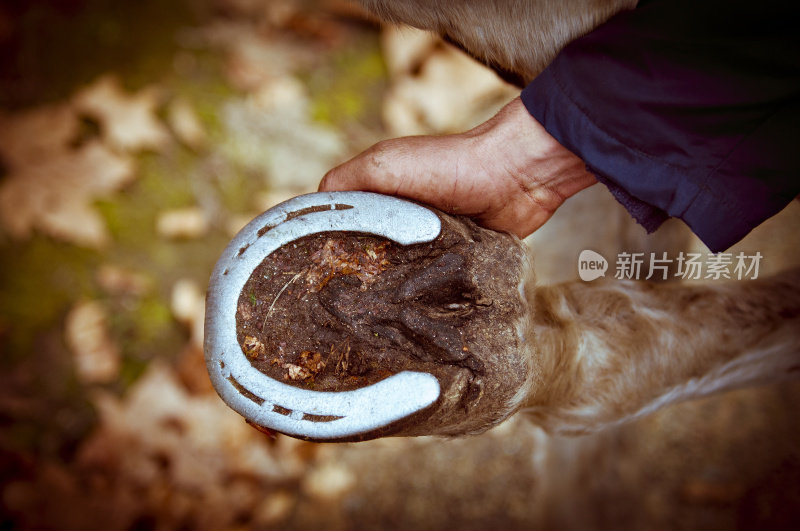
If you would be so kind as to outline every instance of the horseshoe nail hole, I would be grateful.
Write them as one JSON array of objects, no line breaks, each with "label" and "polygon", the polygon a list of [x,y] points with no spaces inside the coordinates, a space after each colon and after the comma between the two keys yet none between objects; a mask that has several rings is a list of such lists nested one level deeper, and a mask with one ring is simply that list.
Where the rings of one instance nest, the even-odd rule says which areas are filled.
[{"label": "horseshoe nail hole", "polygon": [[352,209],[355,207],[354,206],[346,204],[342,204],[338,203],[334,205],[334,209],[337,210],[347,210]]},{"label": "horseshoe nail hole", "polygon": [[327,204],[328,205],[320,205],[308,207],[295,211],[288,213],[285,222],[290,220],[307,214],[319,212],[328,211],[333,209],[331,205]]},{"label": "horseshoe nail hole", "polygon": [[225,269],[223,273],[223,277],[224,276],[228,275],[229,271],[229,269]]},{"label": "horseshoe nail hole", "polygon": [[283,407],[279,405],[275,404],[276,405],[273,405],[272,411],[280,414],[286,416],[290,416],[292,412],[292,410]]},{"label": "horseshoe nail hole", "polygon": [[248,390],[237,381],[235,379],[233,376],[229,376],[227,379],[237,390],[242,395],[259,405],[263,405],[265,400],[259,397]]},{"label": "horseshoe nail hole", "polygon": [[245,251],[249,248],[250,244],[247,244],[242,247],[239,250],[237,254],[237,257],[241,256]]},{"label": "horseshoe nail hole", "polygon": [[316,422],[329,422],[343,418],[345,418],[341,416],[327,415],[319,415],[304,413],[302,418],[307,421]]},{"label": "horseshoe nail hole", "polygon": [[277,225],[266,225],[260,229],[257,233],[257,236],[260,237],[262,236],[275,227]]}]

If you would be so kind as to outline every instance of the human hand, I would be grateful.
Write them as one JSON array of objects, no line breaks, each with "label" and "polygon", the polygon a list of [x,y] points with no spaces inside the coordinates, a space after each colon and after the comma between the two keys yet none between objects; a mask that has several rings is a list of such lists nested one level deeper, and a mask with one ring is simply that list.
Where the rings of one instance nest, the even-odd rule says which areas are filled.
[{"label": "human hand", "polygon": [[414,136],[382,141],[345,163],[329,171],[319,185],[319,191],[362,190],[415,199],[450,213],[470,216],[483,226],[525,237],[543,225],[566,198],[596,182],[595,177],[587,171],[582,160],[557,142],[528,112],[520,99],[516,98],[490,120],[465,133],[442,136]]}]

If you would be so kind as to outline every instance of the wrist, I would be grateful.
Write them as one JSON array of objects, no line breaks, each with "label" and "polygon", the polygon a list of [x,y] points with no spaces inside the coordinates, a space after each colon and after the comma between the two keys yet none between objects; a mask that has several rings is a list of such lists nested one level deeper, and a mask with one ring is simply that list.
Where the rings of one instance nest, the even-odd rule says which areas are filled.
[{"label": "wrist", "polygon": [[472,131],[480,147],[479,152],[502,154],[501,158],[494,155],[494,161],[503,161],[504,171],[538,207],[551,214],[570,196],[597,182],[595,176],[588,171],[583,160],[558,142],[526,109],[520,98],[516,98],[499,112],[495,117]]}]

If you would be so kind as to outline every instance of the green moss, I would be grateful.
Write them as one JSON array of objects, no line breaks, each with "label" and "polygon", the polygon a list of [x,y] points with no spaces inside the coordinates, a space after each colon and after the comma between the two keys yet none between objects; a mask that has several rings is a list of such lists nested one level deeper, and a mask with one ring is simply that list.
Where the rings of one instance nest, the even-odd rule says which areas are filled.
[{"label": "green moss", "polygon": [[138,300],[128,301],[122,304],[112,304],[110,323],[112,334],[119,344],[123,357],[123,371],[122,378],[123,384],[130,383],[141,373],[142,365],[156,358],[172,358],[179,353],[186,340],[185,334],[179,325],[174,321],[170,309],[165,302],[165,298],[156,293]]},{"label": "green moss", "polygon": [[4,243],[0,249],[3,258],[0,262],[0,319],[6,331],[7,347],[14,357],[24,355],[31,347],[34,337],[40,332],[59,320],[69,306],[79,299],[92,296],[96,293],[92,276],[93,269],[100,260],[100,256],[95,252],[52,240],[41,236],[35,236],[30,241],[22,243]]},{"label": "green moss", "polygon": [[376,35],[364,35],[349,46],[334,52],[332,56],[325,61],[324,65],[307,74],[305,80],[312,96],[312,115],[315,120],[334,125],[345,125],[349,122],[368,122],[368,125],[377,126],[383,92],[386,86],[386,70]]},{"label": "green moss", "polygon": [[149,361],[145,359],[139,359],[126,356],[123,358],[120,370],[119,381],[120,385],[123,389],[127,389],[146,371]]},{"label": "green moss", "polygon": [[150,297],[139,302],[138,306],[133,313],[132,325],[137,332],[137,338],[140,342],[145,344],[152,343],[162,336],[168,333],[174,324],[171,312],[169,308],[160,298]]},{"label": "green moss", "polygon": [[[196,204],[191,178],[197,161],[185,149],[177,147],[168,155],[144,155],[139,160],[140,178],[125,190],[96,203],[111,233],[113,244],[101,251],[88,250],[37,235],[26,242],[5,242],[0,249],[4,259],[0,263],[0,329],[3,346],[17,358],[25,356],[32,346],[35,337],[44,330],[59,329],[63,326],[63,316],[76,301],[85,298],[104,298],[111,309],[114,337],[120,341],[125,355],[138,359],[176,354],[186,342],[186,331],[173,320],[167,304],[173,284],[180,278],[189,278],[203,286],[228,237],[222,230],[213,230],[207,238],[185,241],[166,240],[156,234],[156,219],[162,210]],[[96,283],[95,272],[100,264],[112,264],[144,273],[153,280],[153,291],[141,300],[117,301],[102,292]]]},{"label": "green moss", "polygon": [[199,51],[185,52],[193,64],[191,77],[174,74],[168,80],[173,94],[190,102],[201,123],[212,140],[218,139],[223,135],[219,114],[220,110],[225,102],[237,94],[230,85],[226,83],[222,72],[223,66],[219,54],[211,51]]},{"label": "green moss", "polygon": [[123,192],[97,202],[97,206],[104,218],[118,246],[132,248],[148,248],[159,241],[156,229],[158,215],[165,210],[194,206],[197,202],[193,192],[192,177],[197,163],[196,158],[186,149],[179,146],[171,146],[166,155],[146,154],[138,157],[137,164],[138,179]]},{"label": "green moss", "polygon": [[179,208],[196,205],[196,201],[192,185],[192,174],[197,161],[197,157],[186,149],[177,146],[173,146],[162,154],[149,154],[140,158],[139,171],[139,190],[135,197],[130,198],[148,203],[151,209],[160,210],[174,208]]}]

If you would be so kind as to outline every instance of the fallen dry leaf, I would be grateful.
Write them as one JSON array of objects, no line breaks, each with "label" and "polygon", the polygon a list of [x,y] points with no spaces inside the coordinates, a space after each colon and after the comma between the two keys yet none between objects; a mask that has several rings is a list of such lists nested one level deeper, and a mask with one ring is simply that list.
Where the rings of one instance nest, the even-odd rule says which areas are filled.
[{"label": "fallen dry leaf", "polygon": [[222,118],[224,125],[224,138],[220,146],[222,154],[251,171],[263,174],[270,188],[276,190],[290,190],[295,194],[306,193],[316,190],[321,175],[342,160],[345,150],[344,137],[335,129],[315,121],[309,115],[307,101],[298,101],[275,112],[265,112],[251,99],[226,102],[222,111]]},{"label": "fallen dry leaf", "polygon": [[309,379],[313,376],[308,370],[301,366],[289,363],[286,363],[281,366],[287,370],[287,374],[284,379],[293,380],[304,380]]},{"label": "fallen dry leaf", "polygon": [[[303,351],[300,355],[299,364],[287,363],[280,365],[288,371],[284,378],[290,380],[306,380],[313,379],[326,365],[319,352],[307,351]],[[273,358],[272,363],[279,363],[279,358]]]},{"label": "fallen dry leaf", "polygon": [[107,74],[74,95],[73,101],[77,109],[95,119],[100,123],[103,136],[111,146],[121,150],[132,151],[143,149],[158,149],[168,142],[170,137],[166,127],[157,119],[156,111],[160,102],[159,90],[154,87],[144,89],[135,94],[130,94],[124,91],[117,77]]},{"label": "fallen dry leaf", "polygon": [[173,132],[178,139],[190,148],[197,150],[203,149],[208,144],[208,138],[206,132],[192,106],[185,99],[177,99],[171,102],[167,110],[167,120]]},{"label": "fallen dry leaf", "polygon": [[323,247],[317,251],[310,257],[312,262],[306,274],[306,280],[312,292],[319,292],[336,274],[349,275],[354,275],[363,282],[362,289],[366,289],[368,285],[375,281],[380,274],[388,267],[389,263],[386,259],[386,252],[387,242],[375,246],[371,245],[363,248],[349,247],[343,240],[333,239],[328,239]]},{"label": "fallen dry leaf", "polygon": [[393,78],[406,76],[419,69],[421,64],[441,43],[441,39],[435,34],[431,32],[400,25],[386,25],[381,32],[381,47],[389,75]]},{"label": "fallen dry leaf", "polygon": [[153,284],[151,278],[142,273],[111,264],[102,264],[96,272],[95,278],[101,289],[110,295],[140,297],[152,289]]},{"label": "fallen dry leaf", "polygon": [[119,350],[111,337],[108,326],[108,318],[106,310],[99,301],[85,301],[77,304],[68,314],[65,325],[65,341],[73,354],[77,376],[83,382],[89,384],[110,382],[116,379],[119,373],[121,361]]},{"label": "fallen dry leaf", "polygon": [[181,279],[175,283],[172,290],[171,299],[171,310],[176,319],[188,327],[190,331],[190,338],[193,345],[199,348],[203,346],[205,305],[205,298],[197,284],[190,280],[186,279]]},{"label": "fallen dry leaf", "polygon": [[[394,52],[398,55],[391,60],[393,77],[392,86],[384,101],[383,119],[393,136],[451,133],[468,129],[488,119],[504,105],[518,94],[518,90],[501,80],[495,73],[452,46],[441,44],[433,47],[422,37],[417,36],[413,30],[402,31],[390,30],[384,37],[384,50],[402,50],[403,41],[413,41],[414,47],[407,55]],[[402,41],[394,45],[394,40]]]},{"label": "fallen dry leaf", "polygon": [[253,32],[245,30],[239,33],[238,37],[228,44],[228,55],[225,67],[225,75],[228,80],[235,88],[245,91],[251,91],[255,90],[275,77],[283,75],[293,70],[291,55],[282,43],[269,42]]},{"label": "fallen dry leaf", "polygon": [[[98,429],[82,444],[75,463],[83,469],[102,471],[111,479],[104,491],[111,500],[126,492],[135,492],[139,511],[144,512],[150,507],[156,508],[162,521],[179,522],[191,516],[193,522],[204,522],[200,529],[231,529],[238,515],[255,510],[268,495],[279,491],[276,487],[299,479],[308,467],[307,459],[296,449],[303,443],[284,438],[270,444],[264,435],[253,429],[213,394],[191,395],[183,388],[171,369],[155,361],[122,399],[100,390],[93,397],[100,416]],[[265,516],[281,519],[285,503],[265,510]]]},{"label": "fallen dry leaf", "polygon": [[258,338],[251,336],[246,336],[243,342],[243,348],[246,355],[250,358],[256,359],[264,356],[266,352],[265,346]]},{"label": "fallen dry leaf", "polygon": [[78,133],[79,127],[78,118],[73,107],[68,104],[60,103],[33,108],[29,110],[11,114],[0,114],[0,155],[9,171],[21,168],[29,164],[35,164],[65,150]]},{"label": "fallen dry leaf", "polygon": [[28,237],[35,227],[49,235],[76,244],[91,247],[101,247],[110,240],[104,221],[91,205],[94,200],[106,196],[130,181],[134,176],[132,161],[127,156],[116,154],[95,140],[77,149],[53,153],[51,157],[13,169],[0,186],[0,220],[11,235],[20,238]]},{"label": "fallen dry leaf", "polygon": [[207,370],[202,346],[195,345],[194,342],[189,342],[179,356],[176,367],[176,372],[178,377],[185,388],[192,394],[216,394]]}]

